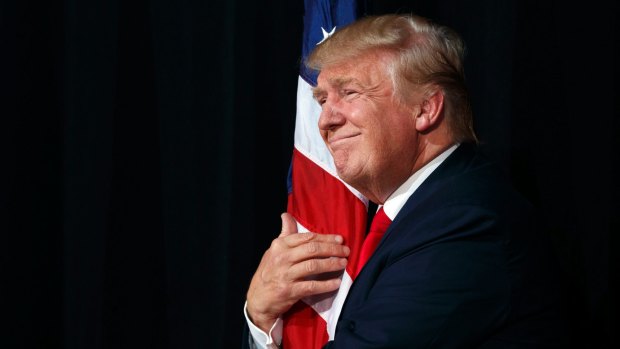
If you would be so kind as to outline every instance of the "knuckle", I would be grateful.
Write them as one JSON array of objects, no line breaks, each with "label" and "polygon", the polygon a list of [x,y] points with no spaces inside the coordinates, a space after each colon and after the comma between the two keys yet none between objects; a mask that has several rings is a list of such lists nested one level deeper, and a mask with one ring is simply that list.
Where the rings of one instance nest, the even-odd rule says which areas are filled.
[{"label": "knuckle", "polygon": [[270,248],[275,250],[279,249],[282,244],[282,243],[281,239],[278,238],[273,240],[270,246]]},{"label": "knuckle", "polygon": [[331,244],[327,246],[329,253],[332,255],[337,255],[339,251],[340,250],[338,245],[333,245]]},{"label": "knuckle", "polygon": [[316,235],[310,232],[305,232],[307,233],[300,233],[295,235],[295,240],[297,244],[304,243],[313,240],[315,236]]},{"label": "knuckle", "polygon": [[313,255],[318,253],[319,249],[319,244],[316,242],[310,242],[306,244],[306,250],[309,254]]},{"label": "knuckle", "polygon": [[311,294],[315,292],[317,290],[318,286],[318,285],[317,281],[313,280],[312,280],[307,283],[306,288],[307,293]]},{"label": "knuckle", "polygon": [[310,260],[305,263],[306,270],[308,273],[312,273],[316,271],[318,267],[317,261],[315,260]]},{"label": "knuckle", "polygon": [[274,288],[274,296],[275,294],[276,298],[281,299],[287,298],[289,294],[289,290],[284,284],[280,283]]},{"label": "knuckle", "polygon": [[316,234],[315,234],[311,232],[305,232],[307,233],[299,234],[303,236],[305,241],[309,241],[315,238]]},{"label": "knuckle", "polygon": [[334,269],[339,269],[341,266],[341,262],[339,258],[330,258],[329,263],[330,263],[330,267]]}]

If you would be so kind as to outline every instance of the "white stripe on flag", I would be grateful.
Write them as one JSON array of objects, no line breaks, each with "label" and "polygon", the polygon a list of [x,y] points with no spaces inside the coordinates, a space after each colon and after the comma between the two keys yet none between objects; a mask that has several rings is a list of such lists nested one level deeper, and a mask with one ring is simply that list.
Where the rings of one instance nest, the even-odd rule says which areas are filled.
[{"label": "white stripe on flag", "polygon": [[[337,322],[345,300],[353,281],[351,277],[345,270],[341,279],[342,281],[337,293],[326,298],[325,295],[321,295],[308,297],[301,299],[307,304],[316,311],[327,324],[327,330],[330,340],[334,339]],[[298,233],[306,233],[310,231],[307,228],[299,223],[297,223]]]},{"label": "white stripe on flag", "polygon": [[323,169],[332,176],[340,181],[356,196],[368,207],[368,199],[348,184],[341,180],[336,171],[333,159],[319,132],[318,123],[321,111],[320,105],[314,100],[312,92],[312,86],[302,78],[298,76],[297,111],[294,140],[295,148],[301,153]]}]

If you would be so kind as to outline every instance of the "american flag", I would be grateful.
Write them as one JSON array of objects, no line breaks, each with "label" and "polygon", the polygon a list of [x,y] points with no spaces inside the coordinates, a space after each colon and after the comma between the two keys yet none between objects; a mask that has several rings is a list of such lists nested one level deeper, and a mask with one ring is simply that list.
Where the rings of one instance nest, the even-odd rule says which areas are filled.
[{"label": "american flag", "polygon": [[318,233],[340,234],[351,251],[348,264],[342,278],[340,289],[329,296],[311,297],[297,303],[284,315],[283,340],[283,348],[320,348],[330,339],[334,338],[336,324],[342,305],[354,278],[360,249],[364,239],[368,206],[368,200],[355,190],[338,178],[332,158],[319,133],[318,120],[321,109],[312,96],[312,88],[316,86],[317,72],[307,68],[303,63],[315,46],[339,28],[355,20],[357,12],[356,0],[305,0],[304,28],[302,52],[302,61],[298,82],[297,105],[293,155],[288,181],[288,212],[297,220],[300,233],[310,231]]}]

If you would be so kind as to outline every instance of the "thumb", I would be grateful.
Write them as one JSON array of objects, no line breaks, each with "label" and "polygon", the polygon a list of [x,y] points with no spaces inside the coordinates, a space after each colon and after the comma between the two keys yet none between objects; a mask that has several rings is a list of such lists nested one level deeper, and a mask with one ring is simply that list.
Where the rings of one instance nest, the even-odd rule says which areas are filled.
[{"label": "thumb", "polygon": [[280,237],[286,236],[297,233],[298,231],[297,227],[297,223],[293,216],[288,213],[284,213],[281,215],[282,223],[282,231],[281,229]]}]

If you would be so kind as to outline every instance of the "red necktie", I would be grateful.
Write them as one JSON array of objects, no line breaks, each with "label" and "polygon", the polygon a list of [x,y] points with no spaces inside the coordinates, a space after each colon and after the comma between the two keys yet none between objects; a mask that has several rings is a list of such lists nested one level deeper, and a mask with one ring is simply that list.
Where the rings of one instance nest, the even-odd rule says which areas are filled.
[{"label": "red necktie", "polygon": [[385,213],[382,206],[376,213],[373,219],[368,233],[364,241],[361,249],[356,271],[355,276],[357,276],[380,242],[383,235],[392,221]]}]

